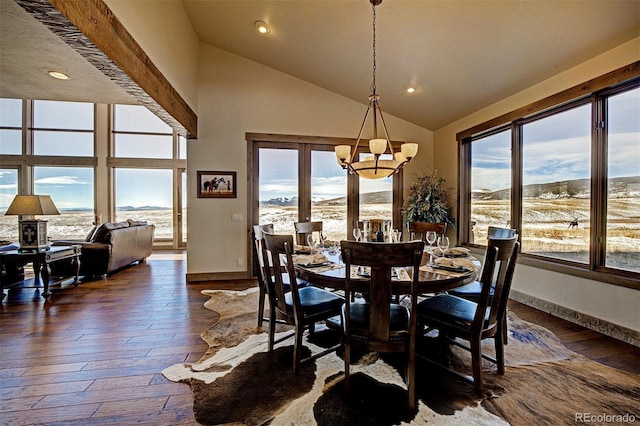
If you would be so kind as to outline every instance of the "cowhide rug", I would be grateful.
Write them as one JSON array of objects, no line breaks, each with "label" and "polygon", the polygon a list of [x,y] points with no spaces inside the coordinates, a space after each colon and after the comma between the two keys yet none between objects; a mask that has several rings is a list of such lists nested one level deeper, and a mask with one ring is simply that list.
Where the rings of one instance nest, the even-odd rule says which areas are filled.
[{"label": "cowhide rug", "polygon": [[[588,416],[633,416],[639,422],[640,377],[604,366],[570,351],[548,330],[509,315],[509,344],[505,347],[506,375],[497,375],[493,363],[484,365],[485,396],[475,399],[470,385],[441,370],[419,361],[417,375],[418,412],[411,415],[406,414],[406,387],[402,378],[402,358],[364,353],[352,368],[352,388],[348,399],[343,392],[343,360],[338,352],[304,364],[298,377],[291,374],[293,338],[276,345],[274,353],[267,353],[266,322],[263,328],[256,327],[257,288],[243,292],[219,290],[202,291],[211,298],[204,305],[216,314],[215,323],[201,334],[210,348],[199,361],[193,364],[177,364],[162,371],[169,380],[189,383],[193,391],[195,419],[202,424],[291,425],[384,425],[401,424],[422,425],[428,423],[439,425],[558,425],[582,423],[576,419],[591,419],[590,424],[603,424],[593,420],[609,420],[613,418]],[[305,338],[305,350],[315,352],[339,338],[335,331],[327,329],[316,334],[313,342]],[[453,349],[447,356],[453,366],[469,373],[469,352]],[[288,332],[290,327],[278,326],[278,333]]]}]

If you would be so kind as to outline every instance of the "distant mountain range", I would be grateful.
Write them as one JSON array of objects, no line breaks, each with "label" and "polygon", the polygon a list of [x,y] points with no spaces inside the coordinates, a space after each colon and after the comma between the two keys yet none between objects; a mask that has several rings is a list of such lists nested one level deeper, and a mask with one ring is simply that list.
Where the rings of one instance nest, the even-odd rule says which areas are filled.
[{"label": "distant mountain range", "polygon": [[[392,198],[390,191],[379,191],[369,193],[361,194],[360,201],[363,204],[378,204],[386,202],[391,202]],[[260,202],[261,205],[282,206],[296,206],[298,203],[298,197],[287,198],[285,197],[280,197]],[[339,197],[330,199],[315,200],[311,201],[314,205],[321,206],[346,205],[347,197]]]},{"label": "distant mountain range", "polygon": [[[527,185],[523,187],[523,198],[553,199],[564,198],[585,198],[589,196],[590,192],[590,179],[575,179],[548,183]],[[610,195],[614,197],[640,197],[640,176],[635,176],[631,177],[622,177],[609,179],[609,189]],[[481,200],[497,200],[508,199],[510,196],[510,189],[504,189],[495,191],[487,190],[477,190],[473,192],[473,198]]]},{"label": "distant mountain range", "polygon": [[[559,198],[581,198],[588,197],[590,192],[590,179],[577,179],[547,183],[526,185],[523,189],[523,197],[530,198],[554,199]],[[611,195],[615,197],[640,197],[640,176],[613,178],[609,181]],[[473,192],[473,198],[483,200],[495,200],[508,199],[510,195],[510,189],[500,190],[478,190]],[[379,191],[361,195],[360,203],[365,204],[378,204],[391,201],[391,191]],[[299,203],[297,197],[288,198],[284,196],[260,202],[261,205],[284,206],[295,206]],[[323,200],[314,200],[313,204],[319,206],[346,205],[346,196]]]}]

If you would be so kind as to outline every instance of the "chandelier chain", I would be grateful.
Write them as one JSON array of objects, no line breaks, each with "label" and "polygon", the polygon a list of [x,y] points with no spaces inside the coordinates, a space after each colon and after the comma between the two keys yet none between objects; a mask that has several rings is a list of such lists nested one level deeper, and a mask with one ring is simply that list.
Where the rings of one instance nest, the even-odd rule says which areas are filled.
[{"label": "chandelier chain", "polygon": [[371,90],[372,94],[376,95],[376,13],[375,2],[372,2],[373,16],[373,25],[372,23],[373,31],[373,40],[372,44],[373,50],[373,56],[372,81]]}]

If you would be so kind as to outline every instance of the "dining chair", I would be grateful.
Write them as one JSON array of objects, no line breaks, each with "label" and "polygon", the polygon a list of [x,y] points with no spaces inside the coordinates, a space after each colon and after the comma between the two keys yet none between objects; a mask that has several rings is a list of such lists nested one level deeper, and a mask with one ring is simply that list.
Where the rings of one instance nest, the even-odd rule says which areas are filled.
[{"label": "dining chair", "polygon": [[[516,237],[508,239],[489,239],[480,281],[482,289],[478,303],[449,294],[442,293],[424,300],[417,304],[418,327],[420,335],[424,337],[424,331],[437,329],[439,340],[454,344],[471,352],[472,376],[454,370],[429,358],[427,353],[417,353],[418,357],[444,368],[471,383],[477,396],[482,395],[482,357],[496,364],[498,373],[504,375],[504,328],[506,324],[506,309],[513,276],[518,255],[519,244]],[[488,338],[494,338],[495,358],[482,353],[481,341]],[[493,288],[493,298],[491,294],[494,272],[498,275]],[[456,337],[468,341],[467,345],[455,339]]]},{"label": "dining chair", "polygon": [[302,245],[308,245],[307,240],[307,236],[315,232],[319,234],[323,229],[323,221],[313,221],[311,222],[295,222],[294,226],[296,237],[297,244]]},{"label": "dining chair", "polygon": [[[264,262],[263,249],[264,242],[263,237],[263,233],[274,233],[274,228],[273,224],[266,224],[262,225],[254,225],[252,235],[254,246],[254,264],[258,267],[257,275],[259,291],[258,308],[258,326],[260,327],[264,321],[268,321],[270,319],[264,316],[265,299],[268,293],[267,282],[265,274],[273,276],[274,272],[273,266],[271,260],[267,263]],[[283,281],[286,291],[289,291],[289,274],[281,271]],[[300,287],[308,285],[304,280],[297,279],[298,285]]]},{"label": "dining chair", "polygon": [[292,255],[293,251],[293,236],[263,233],[264,243],[262,256],[266,259],[271,254],[273,266],[276,271],[284,269],[288,275],[290,284],[288,290],[285,285],[282,274],[266,275],[267,287],[270,304],[268,352],[272,352],[275,344],[285,339],[275,340],[275,327],[277,318],[288,324],[295,326],[294,335],[293,373],[297,375],[302,362],[319,358],[338,349],[342,345],[338,344],[303,359],[302,354],[302,339],[305,329],[309,329],[310,334],[314,332],[314,326],[316,322],[323,321],[340,314],[344,299],[335,293],[312,286],[300,287],[297,283]]},{"label": "dining chair", "polygon": [[408,393],[408,411],[413,412],[416,407],[415,370],[416,310],[409,310],[404,306],[390,302],[393,293],[392,276],[392,268],[413,267],[411,282],[411,303],[416,307],[420,263],[424,247],[424,242],[390,243],[381,243],[373,244],[365,242],[341,241],[341,250],[346,269],[345,292],[345,299],[349,301],[354,281],[361,278],[351,276],[351,265],[370,267],[370,286],[366,303],[354,302],[346,303],[343,308],[345,392],[349,392],[350,382],[350,369],[351,347],[360,347],[368,351],[406,353],[406,372],[405,377]]},{"label": "dining chair", "polygon": [[[480,297],[482,289],[482,284],[476,280],[466,285],[452,290],[451,289],[448,293],[477,303]],[[517,237],[517,230],[508,228],[504,228],[489,226],[488,229],[488,240],[495,239],[508,239]],[[504,344],[508,344],[508,336],[506,321],[503,327],[504,337],[503,335]],[[492,283],[492,288],[490,292],[490,297],[493,297],[494,291],[493,289],[494,285]]]},{"label": "dining chair", "polygon": [[414,240],[419,238],[426,243],[427,242],[426,235],[428,231],[434,231],[438,235],[443,235],[446,231],[446,222],[408,222],[409,240]]},{"label": "dining chair", "polygon": [[257,275],[259,291],[258,308],[258,327],[260,327],[264,321],[269,319],[264,317],[264,306],[267,293],[267,282],[265,278],[265,264],[262,251],[263,239],[263,232],[268,232],[273,233],[274,229],[272,224],[265,225],[253,225],[252,238],[254,245],[253,255],[254,265],[258,268]]},{"label": "dining chair", "polygon": [[[450,290],[449,294],[455,295],[475,302],[479,300],[482,288],[482,284],[476,280],[466,285],[456,289]],[[514,229],[494,227],[495,226],[488,226],[488,240],[495,239],[510,239],[517,236],[517,231]],[[493,295],[493,289],[490,294]]]}]

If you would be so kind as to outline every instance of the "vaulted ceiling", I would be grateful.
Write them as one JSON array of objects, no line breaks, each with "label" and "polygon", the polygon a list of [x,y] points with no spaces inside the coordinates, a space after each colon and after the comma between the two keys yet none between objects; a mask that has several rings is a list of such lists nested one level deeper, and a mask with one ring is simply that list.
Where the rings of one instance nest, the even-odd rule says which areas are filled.
[{"label": "vaulted ceiling", "polygon": [[[422,1],[386,0],[377,8],[376,77],[380,103],[384,111],[431,130],[435,130],[472,112],[531,86],[640,35],[640,1],[631,0],[481,1],[436,0]],[[181,0],[186,12],[200,40],[322,87],[359,102],[366,103],[372,79],[372,7],[368,0],[227,1]],[[0,0],[2,7],[0,57],[0,97],[14,97],[132,103],[132,99],[10,0]],[[65,85],[62,92],[57,83],[42,73],[62,61],[82,69],[87,80]],[[270,24],[271,33],[260,36],[253,25],[258,19]],[[408,95],[403,88],[410,84],[417,86],[417,93]]]}]

